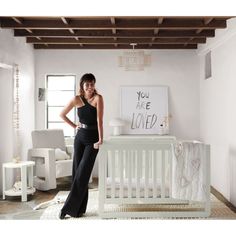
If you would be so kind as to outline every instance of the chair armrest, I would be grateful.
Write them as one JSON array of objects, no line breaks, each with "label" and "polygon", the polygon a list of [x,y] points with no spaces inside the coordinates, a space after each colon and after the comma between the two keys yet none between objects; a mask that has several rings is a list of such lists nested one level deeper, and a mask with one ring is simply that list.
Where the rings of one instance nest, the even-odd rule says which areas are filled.
[{"label": "chair armrest", "polygon": [[29,149],[28,152],[28,159],[33,158],[31,157],[38,158],[38,157],[41,158],[48,159],[49,158],[54,160],[55,162],[55,149],[49,148],[32,148],[34,149]]},{"label": "chair armrest", "polygon": [[71,157],[72,155],[74,150],[74,146],[72,145],[66,145],[66,151]]},{"label": "chair armrest", "polygon": [[37,175],[38,161],[43,158],[44,160],[44,174],[45,179],[43,187],[41,186],[43,190],[47,190],[56,188],[56,166],[55,149],[47,148],[34,148],[28,150],[28,159],[30,160],[34,160],[36,163],[35,167],[36,169],[36,173]]}]

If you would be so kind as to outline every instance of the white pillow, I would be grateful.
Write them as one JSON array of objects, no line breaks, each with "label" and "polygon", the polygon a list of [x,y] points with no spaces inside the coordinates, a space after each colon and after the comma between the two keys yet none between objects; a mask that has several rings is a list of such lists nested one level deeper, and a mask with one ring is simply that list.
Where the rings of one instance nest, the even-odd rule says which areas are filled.
[{"label": "white pillow", "polygon": [[55,151],[55,157],[56,161],[59,160],[65,160],[70,159],[70,157],[66,152],[61,150],[62,149],[56,148]]}]

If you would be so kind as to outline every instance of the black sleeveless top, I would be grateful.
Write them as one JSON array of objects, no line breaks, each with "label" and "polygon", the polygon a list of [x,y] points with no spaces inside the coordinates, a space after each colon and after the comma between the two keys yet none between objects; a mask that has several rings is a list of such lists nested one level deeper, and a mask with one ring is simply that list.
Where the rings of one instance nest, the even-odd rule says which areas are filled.
[{"label": "black sleeveless top", "polygon": [[83,124],[90,125],[97,125],[97,111],[96,107],[92,106],[83,96],[80,96],[80,97],[85,105],[84,105],[81,107],[77,108],[77,113],[79,117],[79,121]]}]

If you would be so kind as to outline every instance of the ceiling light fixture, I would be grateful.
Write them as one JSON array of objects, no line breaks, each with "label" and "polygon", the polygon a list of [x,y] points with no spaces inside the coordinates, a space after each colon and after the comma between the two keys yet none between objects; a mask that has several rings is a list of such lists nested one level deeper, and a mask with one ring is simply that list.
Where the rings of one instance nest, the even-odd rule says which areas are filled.
[{"label": "ceiling light fixture", "polygon": [[145,54],[146,53],[142,50],[139,50],[135,49],[135,46],[137,46],[137,43],[130,43],[133,49],[128,51],[124,51],[122,56],[119,56],[118,61],[119,59],[119,65],[120,67],[124,67],[126,71],[143,71],[145,66],[149,66],[151,63],[151,55]]}]

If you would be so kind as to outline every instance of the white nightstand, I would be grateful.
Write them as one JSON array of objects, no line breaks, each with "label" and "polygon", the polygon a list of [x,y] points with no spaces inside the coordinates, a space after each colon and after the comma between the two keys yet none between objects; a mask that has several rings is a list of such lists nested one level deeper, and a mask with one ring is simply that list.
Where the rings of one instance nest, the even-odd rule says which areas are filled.
[{"label": "white nightstand", "polygon": [[[32,194],[35,192],[35,188],[33,186],[33,167],[35,164],[35,162],[31,161],[24,161],[17,163],[11,162],[7,163],[3,163],[2,167],[3,183],[3,199],[5,199],[5,196],[21,196],[21,200],[23,201],[27,201],[27,194]],[[6,189],[7,171],[7,169],[14,169],[16,168],[20,168],[21,182],[21,190],[15,190],[14,188]],[[28,181],[28,185],[27,183]]]}]

